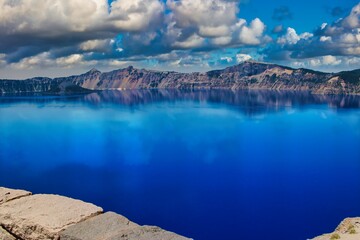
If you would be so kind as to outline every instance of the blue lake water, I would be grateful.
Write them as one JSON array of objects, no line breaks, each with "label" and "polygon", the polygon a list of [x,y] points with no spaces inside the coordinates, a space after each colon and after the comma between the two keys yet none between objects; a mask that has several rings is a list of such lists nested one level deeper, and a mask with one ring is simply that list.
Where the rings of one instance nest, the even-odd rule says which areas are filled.
[{"label": "blue lake water", "polygon": [[344,217],[360,216],[360,97],[316,96],[305,93],[272,92],[192,91],[154,91],[93,92],[87,95],[63,97],[41,96],[0,96],[0,186],[25,189],[38,193],[54,193],[84,200],[101,206],[107,211],[115,211],[138,223],[155,225],[200,240],[225,240],[229,239],[258,240],[268,239],[285,240],[304,240],[334,229]]}]

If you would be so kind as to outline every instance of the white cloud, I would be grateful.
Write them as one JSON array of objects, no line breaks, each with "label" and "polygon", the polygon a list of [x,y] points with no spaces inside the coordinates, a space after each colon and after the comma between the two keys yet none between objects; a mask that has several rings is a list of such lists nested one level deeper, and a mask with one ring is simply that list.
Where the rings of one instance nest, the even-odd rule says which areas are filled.
[{"label": "white cloud", "polygon": [[107,51],[109,47],[113,44],[113,40],[109,39],[104,39],[106,40],[91,40],[84,42],[79,45],[79,48],[84,51]]},{"label": "white cloud", "polygon": [[287,30],[286,34],[284,36],[280,37],[277,39],[277,43],[282,44],[296,44],[300,39],[300,38],[297,34],[295,29],[289,27]]},{"label": "white cloud", "polygon": [[[339,36],[339,40],[343,43],[350,44],[360,43],[360,33],[354,30],[354,31],[351,32],[353,33],[345,33]],[[360,32],[360,29],[359,30]]]},{"label": "white cloud", "polygon": [[358,57],[353,57],[351,58],[346,58],[344,61],[346,65],[352,65],[359,66],[360,64],[360,58]]},{"label": "white cloud", "polygon": [[325,56],[323,56],[322,59],[322,63],[325,65],[339,65],[341,62],[341,60],[338,60],[336,57],[329,55]]},{"label": "white cloud", "polygon": [[245,25],[241,28],[239,36],[240,42],[245,44],[252,45],[257,45],[261,43],[261,38],[265,29],[265,26],[263,22],[258,18],[255,18],[250,24],[250,26],[245,26]]},{"label": "white cloud", "polygon": [[320,27],[322,30],[325,29],[328,24],[326,23],[322,23],[321,27]]},{"label": "white cloud", "polygon": [[109,42],[121,33],[137,32],[156,28],[161,23],[161,19],[164,13],[164,5],[161,0],[114,0],[110,6],[107,0],[0,0],[0,30],[1,34],[0,43],[0,53],[7,53],[6,60],[9,62],[16,62],[25,58],[56,49],[58,56],[62,48],[68,55],[76,54],[78,50],[85,51],[111,51]]},{"label": "white cloud", "polygon": [[307,40],[314,36],[314,34],[307,32],[305,32],[299,35],[300,39],[304,39]]},{"label": "white cloud", "polygon": [[140,31],[144,29],[149,28],[154,21],[159,21],[164,11],[164,7],[162,3],[158,0],[117,0],[111,3],[110,21],[117,29],[125,31]]},{"label": "white cloud", "polygon": [[305,32],[299,35],[297,33],[295,29],[290,27],[288,27],[286,32],[285,35],[282,36],[277,39],[277,43],[280,44],[284,45],[287,44],[295,44],[302,39],[306,40],[314,36],[312,35],[314,34],[307,32]]},{"label": "white cloud", "polygon": [[221,57],[220,60],[226,62],[226,63],[230,63],[233,62],[233,58],[229,57]]},{"label": "white cloud", "polygon": [[309,60],[309,65],[313,67],[323,66],[336,65],[342,64],[341,63],[342,61],[333,56],[329,55],[321,57],[317,58],[314,58]]},{"label": "white cloud", "polygon": [[[81,64],[92,59],[104,62],[108,59],[119,59],[119,61],[126,61],[135,59],[139,61],[180,50],[192,55],[199,49],[209,52],[218,49],[229,47],[251,47],[265,43],[269,40],[269,36],[264,36],[266,26],[261,20],[257,18],[249,22],[238,17],[240,2],[231,0],[114,0],[109,4],[108,0],[0,0],[0,54],[4,54],[0,62],[22,68],[33,68],[53,65],[61,67],[73,64]],[[189,58],[183,57],[181,64],[184,66],[201,58]]]},{"label": "white cloud", "polygon": [[97,20],[107,18],[107,4],[106,0],[87,0],[89,1],[79,0],[66,1],[58,0],[15,0],[0,0],[0,27],[2,34],[8,34],[36,32],[46,35],[57,35],[58,31],[63,32],[64,30],[78,32],[90,28],[96,27],[100,22]]},{"label": "white cloud", "polygon": [[232,39],[232,37],[230,36],[222,36],[224,37],[219,37],[211,39],[211,43],[218,46],[225,46],[231,43]]},{"label": "white cloud", "polygon": [[327,55],[326,56],[316,57],[304,59],[299,59],[292,61],[288,62],[292,67],[299,68],[308,68],[320,71],[329,72],[338,72],[340,71],[358,69],[359,67],[360,61],[360,57],[337,56]]},{"label": "white cloud", "polygon": [[196,34],[194,34],[192,35],[184,41],[180,42],[181,41],[177,41],[172,45],[175,47],[186,49],[199,47],[203,45],[205,41],[205,39],[201,37]]},{"label": "white cloud", "polygon": [[219,37],[224,36],[230,34],[230,27],[237,22],[237,14],[239,10],[236,2],[227,1],[219,0],[183,0],[179,1],[175,0],[167,0],[167,6],[172,10],[174,18],[178,27],[181,28],[193,27],[194,26],[198,28],[198,32],[200,36],[205,37]]},{"label": "white cloud", "polygon": [[356,68],[356,64],[360,64],[360,58],[352,57],[354,58],[346,57],[338,57],[330,55],[326,55],[326,56],[317,57],[306,59],[294,61],[290,64],[295,67],[308,68],[312,68],[320,70],[328,71],[329,70],[334,71],[340,67],[344,67],[349,69],[353,69]]},{"label": "white cloud", "polygon": [[72,66],[72,65],[82,63],[83,59],[83,56],[80,54],[73,54],[71,55],[66,57],[62,57],[55,60],[55,61],[57,64],[57,65],[65,67]]},{"label": "white cloud", "polygon": [[309,63],[312,67],[316,67],[321,65],[321,60],[319,59],[311,59],[310,61],[309,59]]},{"label": "white cloud", "polygon": [[321,36],[320,38],[320,42],[322,42],[331,41],[332,39],[332,37],[328,36]]},{"label": "white cloud", "polygon": [[351,28],[360,28],[360,3],[353,7],[351,12],[350,15],[345,18],[342,23],[344,27]]},{"label": "white cloud", "polygon": [[133,64],[131,62],[127,61],[114,60],[110,60],[106,63],[109,65],[113,67],[117,67],[117,68],[129,66],[131,64]]},{"label": "white cloud", "polygon": [[238,54],[237,53],[236,58],[237,63],[239,63],[250,60],[251,59],[253,58],[249,55],[245,54]]},{"label": "white cloud", "polygon": [[[269,59],[273,58],[282,59],[306,59],[320,57],[324,56],[326,59],[328,55],[337,57],[342,56],[360,56],[360,3],[358,3],[345,18],[341,18],[331,24],[323,23],[313,34],[309,33],[305,33],[298,35],[294,28],[288,28],[286,34],[285,34],[277,39],[277,44],[279,45],[269,47],[266,51]],[[312,66],[326,65],[327,61],[323,61],[318,59],[314,59],[311,63]]]},{"label": "white cloud", "polygon": [[51,60],[49,60],[49,54],[48,52],[44,52],[35,56],[24,58],[19,62],[10,64],[11,67],[15,69],[31,69],[35,67],[41,67],[52,64],[51,63]]},{"label": "white cloud", "polygon": [[[204,44],[208,38],[207,47],[216,47],[234,45],[252,46],[261,44],[265,39],[264,35],[265,25],[261,20],[257,18],[247,24],[246,20],[236,17],[239,10],[237,1],[215,0],[167,0],[167,6],[172,12],[170,16],[167,32],[167,37],[178,42],[174,45],[191,48],[200,46],[197,44],[189,44],[189,42],[194,43],[194,38],[197,38],[199,44],[201,39],[203,39],[202,43]],[[184,45],[179,43],[184,41]]]},{"label": "white cloud", "polygon": [[37,33],[45,36],[49,36],[61,34],[67,31],[76,32],[83,32],[87,30],[110,30],[114,28],[118,31],[137,31],[146,28],[151,21],[163,12],[163,6],[161,2],[157,0],[115,0],[110,7],[107,0],[16,0],[0,0],[0,29],[3,34],[28,33]]},{"label": "white cloud", "polygon": [[[332,55],[360,55],[360,3],[353,7],[349,15],[343,19],[340,19],[331,25],[327,24],[323,24],[320,29],[319,35],[319,41],[324,43],[325,45],[321,46],[325,49],[333,52]],[[314,39],[316,43],[316,39]]]},{"label": "white cloud", "polygon": [[27,69],[32,69],[41,67],[42,68],[48,68],[56,66],[57,67],[62,68],[66,68],[83,65],[90,65],[96,63],[93,61],[87,61],[84,59],[84,55],[80,54],[74,54],[64,57],[57,58],[53,59],[52,60],[51,55],[49,52],[45,52],[34,56],[28,57],[23,59],[19,62],[10,64],[11,68],[24,70]]}]

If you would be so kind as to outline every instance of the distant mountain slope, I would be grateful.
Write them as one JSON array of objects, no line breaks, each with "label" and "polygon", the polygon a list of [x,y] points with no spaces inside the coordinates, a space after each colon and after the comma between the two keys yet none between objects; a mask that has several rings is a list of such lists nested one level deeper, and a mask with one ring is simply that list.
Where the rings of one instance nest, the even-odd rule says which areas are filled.
[{"label": "distant mountain slope", "polygon": [[342,79],[344,79],[345,82],[359,85],[360,83],[360,69],[356,69],[358,70],[348,71],[344,71],[337,74],[335,75],[338,76]]},{"label": "distant mountain slope", "polygon": [[159,88],[160,89],[230,89],[234,90],[241,89],[256,89],[308,91],[317,94],[360,94],[360,69],[358,70],[336,73],[327,73],[319,72],[307,69],[295,69],[274,64],[261,63],[252,61],[247,61],[238,65],[229,67],[222,70],[216,70],[203,73],[186,73],[170,72],[152,71],[130,67],[109,72],[103,73],[95,69],[81,75],[54,79],[46,78],[35,78],[24,80],[0,80],[0,93],[37,92],[55,92],[59,93],[87,91],[92,90],[143,89]]}]

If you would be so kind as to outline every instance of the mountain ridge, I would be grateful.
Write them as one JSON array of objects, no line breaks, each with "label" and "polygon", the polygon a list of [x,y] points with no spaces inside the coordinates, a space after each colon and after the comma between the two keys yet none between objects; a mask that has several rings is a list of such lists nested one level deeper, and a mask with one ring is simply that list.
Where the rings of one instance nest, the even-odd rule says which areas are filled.
[{"label": "mountain ridge", "polygon": [[89,71],[79,75],[75,75],[67,77],[53,78],[38,77],[21,80],[0,80],[0,93],[44,92],[57,93],[62,93],[85,92],[97,90],[149,89],[157,88],[160,89],[230,89],[234,90],[243,89],[308,91],[315,94],[360,94],[360,69],[335,73],[326,73],[303,68],[296,69],[271,63],[263,63],[252,61],[246,61],[236,65],[218,70],[213,70],[206,72],[200,72],[184,73],[169,71],[161,71],[141,69],[137,69],[132,66],[107,72],[102,72],[94,68]]}]

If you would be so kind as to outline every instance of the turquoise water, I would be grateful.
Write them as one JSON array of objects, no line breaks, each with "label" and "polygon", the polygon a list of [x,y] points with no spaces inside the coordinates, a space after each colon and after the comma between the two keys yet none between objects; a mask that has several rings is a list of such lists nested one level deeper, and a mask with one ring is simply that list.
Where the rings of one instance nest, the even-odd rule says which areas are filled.
[{"label": "turquoise water", "polygon": [[200,240],[238,239],[251,240],[273,239],[280,240],[304,240],[334,229],[344,217],[360,216],[360,97],[316,96],[305,93],[295,94],[284,92],[179,91],[125,91],[94,93],[87,95],[64,97],[38,96],[0,96],[0,186],[25,189],[38,193],[57,193],[91,202],[101,206],[107,211],[116,211],[141,224],[152,224]]}]

